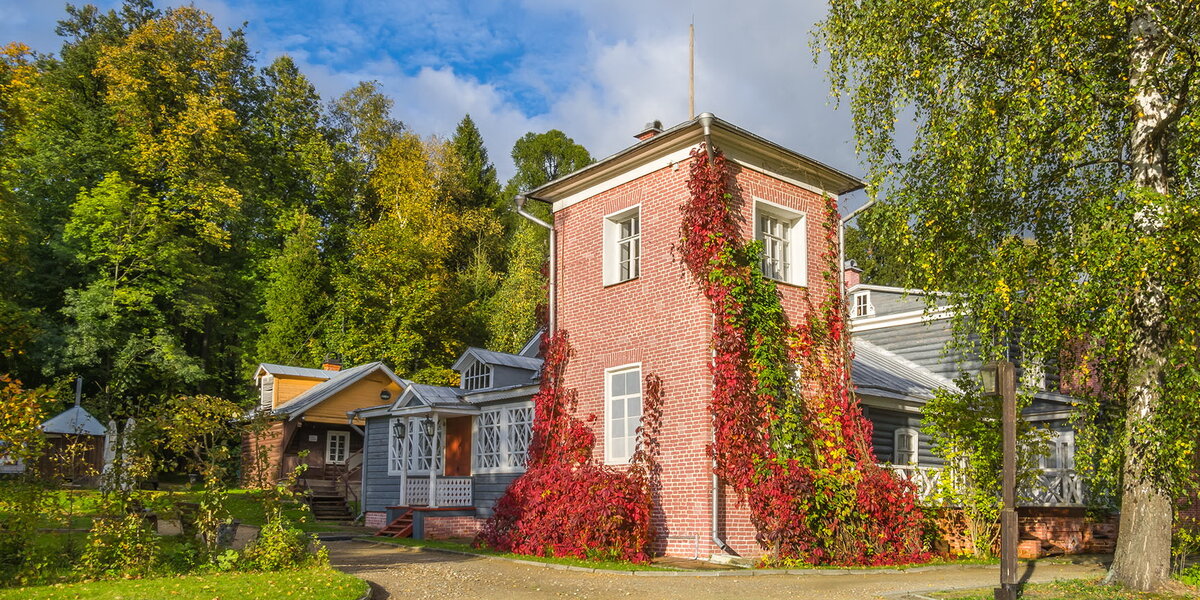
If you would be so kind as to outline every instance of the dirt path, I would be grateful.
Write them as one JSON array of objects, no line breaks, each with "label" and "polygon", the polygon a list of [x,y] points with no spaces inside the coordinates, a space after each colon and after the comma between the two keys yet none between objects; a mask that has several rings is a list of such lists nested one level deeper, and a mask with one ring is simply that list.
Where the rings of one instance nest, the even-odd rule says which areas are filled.
[{"label": "dirt path", "polygon": [[[368,580],[375,591],[374,600],[473,598],[628,598],[695,600],[740,600],[786,598],[803,598],[845,600],[868,598],[899,598],[914,593],[995,585],[999,573],[996,568],[967,568],[909,573],[882,572],[865,575],[826,574],[818,575],[660,576],[652,577],[568,571],[530,566],[499,559],[464,556],[347,541],[327,542],[334,567]],[[1025,568],[1031,581],[1092,577],[1102,574],[1102,567],[1094,564],[1041,564]]]}]

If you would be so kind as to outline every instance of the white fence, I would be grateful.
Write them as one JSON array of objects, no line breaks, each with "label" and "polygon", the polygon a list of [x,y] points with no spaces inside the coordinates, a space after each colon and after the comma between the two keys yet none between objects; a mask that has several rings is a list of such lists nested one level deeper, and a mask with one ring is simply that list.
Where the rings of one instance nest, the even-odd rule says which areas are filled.
[{"label": "white fence", "polygon": [[436,482],[436,503],[431,505],[430,500],[430,478],[417,476],[408,478],[406,494],[408,506],[466,507],[473,506],[473,485],[471,477],[437,477]]},{"label": "white fence", "polygon": [[[1031,486],[1019,491],[1019,504],[1025,506],[1081,506],[1084,502],[1084,492],[1081,479],[1074,469],[1044,469],[1038,474],[1037,481]],[[924,503],[932,499],[947,476],[941,467],[906,465],[880,465],[890,469],[900,479],[913,482],[917,490],[918,498]]]}]

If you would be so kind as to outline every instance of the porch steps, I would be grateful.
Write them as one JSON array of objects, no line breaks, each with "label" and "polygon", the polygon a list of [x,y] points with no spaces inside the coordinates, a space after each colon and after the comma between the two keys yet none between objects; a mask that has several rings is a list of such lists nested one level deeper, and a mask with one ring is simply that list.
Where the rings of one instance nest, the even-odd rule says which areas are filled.
[{"label": "porch steps", "polygon": [[399,516],[385,527],[374,534],[376,537],[391,537],[395,538],[410,537],[413,532],[413,510],[407,510]]},{"label": "porch steps", "polygon": [[345,496],[339,489],[336,482],[321,480],[310,480],[305,482],[307,490],[307,500],[314,518],[318,520],[330,520],[347,521],[353,518],[350,512]]}]

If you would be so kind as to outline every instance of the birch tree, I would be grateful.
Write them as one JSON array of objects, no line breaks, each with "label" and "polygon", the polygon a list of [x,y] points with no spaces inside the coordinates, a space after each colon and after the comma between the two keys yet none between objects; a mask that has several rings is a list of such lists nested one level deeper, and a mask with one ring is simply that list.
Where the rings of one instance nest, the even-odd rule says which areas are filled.
[{"label": "birch tree", "polygon": [[973,348],[986,358],[1001,356],[1005,340],[1016,339],[1021,352],[1059,365],[1062,390],[1084,397],[1078,407],[1080,464],[1095,499],[1110,489],[1120,506],[1120,535],[1110,579],[1140,591],[1160,587],[1168,576],[1173,500],[1194,489],[1200,359],[1196,302],[1200,297],[1200,179],[1200,121],[1194,101],[1200,50],[1200,10],[1186,0],[1112,0],[1108,2],[1067,2],[1060,0],[834,0],[816,35],[818,53],[827,52],[834,94],[849,99],[859,148],[869,163],[871,191],[883,202],[861,221],[878,246],[910,266],[906,285],[949,291],[949,301],[962,307],[956,328],[964,341],[972,331],[982,340]]}]

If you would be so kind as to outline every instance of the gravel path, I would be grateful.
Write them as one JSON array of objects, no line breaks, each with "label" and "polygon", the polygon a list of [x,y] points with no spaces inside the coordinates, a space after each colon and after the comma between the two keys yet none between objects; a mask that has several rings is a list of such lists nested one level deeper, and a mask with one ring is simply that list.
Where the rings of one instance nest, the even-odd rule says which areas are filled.
[{"label": "gravel path", "polygon": [[[871,598],[901,598],[909,594],[942,590],[993,586],[998,578],[998,568],[958,568],[909,573],[882,572],[865,575],[834,575],[835,571],[819,575],[657,576],[653,577],[567,571],[520,564],[500,559],[467,556],[350,541],[327,542],[334,567],[370,581],[374,591],[374,600],[473,598],[642,598],[692,600],[741,600],[781,598],[806,598],[840,600]],[[1095,564],[1041,564],[1024,568],[1032,581],[1049,581],[1054,579],[1096,577],[1103,573],[1103,567]]]}]

